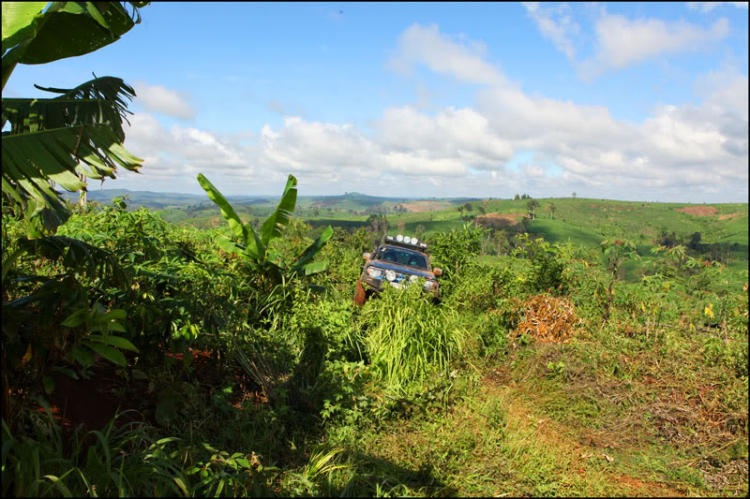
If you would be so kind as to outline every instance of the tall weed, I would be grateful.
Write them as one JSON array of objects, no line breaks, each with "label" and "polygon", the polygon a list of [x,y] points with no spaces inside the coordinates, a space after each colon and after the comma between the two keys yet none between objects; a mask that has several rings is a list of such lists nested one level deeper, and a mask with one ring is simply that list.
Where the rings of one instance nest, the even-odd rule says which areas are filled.
[{"label": "tall weed", "polygon": [[434,306],[422,293],[421,286],[414,285],[406,289],[398,290],[387,286],[378,299],[370,300],[363,310],[359,327],[359,334],[369,360],[375,368],[379,378],[384,382],[389,390],[407,391],[411,385],[421,382],[434,372],[446,373],[452,361],[462,350],[467,339],[468,333],[457,311]]}]

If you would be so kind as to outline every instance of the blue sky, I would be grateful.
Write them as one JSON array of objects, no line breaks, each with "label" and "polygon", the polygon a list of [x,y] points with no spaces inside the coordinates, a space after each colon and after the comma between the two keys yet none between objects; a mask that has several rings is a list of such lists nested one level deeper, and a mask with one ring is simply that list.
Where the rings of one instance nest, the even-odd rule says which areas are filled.
[{"label": "blue sky", "polygon": [[5,89],[6,96],[43,96],[32,85],[72,87],[96,74],[122,77],[138,91],[125,147],[145,160],[141,176],[123,172],[120,179],[105,182],[104,188],[200,193],[196,173],[205,173],[225,194],[279,194],[287,174],[297,175],[301,195],[361,192],[374,195],[510,197],[523,191],[535,197],[565,197],[576,191],[579,197],[690,202],[748,201],[748,4],[722,3],[614,3],[610,4],[520,3],[393,3],[155,3],[141,10],[143,21],[115,43],[92,54],[44,65],[17,67]]}]

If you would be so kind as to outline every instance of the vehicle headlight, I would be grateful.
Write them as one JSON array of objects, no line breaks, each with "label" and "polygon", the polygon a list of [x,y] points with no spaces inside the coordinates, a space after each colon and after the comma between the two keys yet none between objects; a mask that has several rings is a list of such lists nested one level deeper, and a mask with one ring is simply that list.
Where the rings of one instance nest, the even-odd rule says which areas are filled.
[{"label": "vehicle headlight", "polygon": [[424,290],[429,291],[434,290],[436,286],[436,283],[437,282],[428,280],[424,283],[423,288]]},{"label": "vehicle headlight", "polygon": [[396,279],[396,272],[392,270],[387,270],[385,274],[387,280],[390,281],[395,281]]},{"label": "vehicle headlight", "polygon": [[367,271],[367,275],[371,277],[378,278],[382,278],[384,272],[380,269],[375,267],[368,267]]}]

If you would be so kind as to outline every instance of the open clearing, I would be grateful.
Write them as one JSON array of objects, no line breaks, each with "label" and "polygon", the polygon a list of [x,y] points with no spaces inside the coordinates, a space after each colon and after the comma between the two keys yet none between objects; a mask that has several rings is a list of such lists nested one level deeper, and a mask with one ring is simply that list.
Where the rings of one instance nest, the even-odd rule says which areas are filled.
[{"label": "open clearing", "polygon": [[702,217],[712,216],[717,214],[717,209],[713,207],[709,206],[687,206],[680,208],[676,208],[675,211],[686,213],[693,216]]}]

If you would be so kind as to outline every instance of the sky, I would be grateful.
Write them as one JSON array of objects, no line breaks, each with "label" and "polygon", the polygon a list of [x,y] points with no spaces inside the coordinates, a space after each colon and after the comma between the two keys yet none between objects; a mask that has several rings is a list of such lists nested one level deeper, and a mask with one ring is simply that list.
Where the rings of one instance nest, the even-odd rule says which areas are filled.
[{"label": "sky", "polygon": [[508,198],[525,192],[533,197],[579,197],[645,201],[694,202],[748,202],[748,8],[745,2],[635,3],[282,3],[156,2],[140,10],[143,21],[116,42],[93,53],[42,65],[17,67],[6,86],[5,97],[49,97],[32,85],[71,88],[96,76],[119,76],[136,89],[124,147],[144,160],[140,175],[120,170],[118,179],[90,183],[90,189],[115,188],[169,192],[203,193],[195,177],[202,172],[226,195],[280,195],[289,173],[298,179],[300,195],[338,195],[352,191],[376,196]]}]

